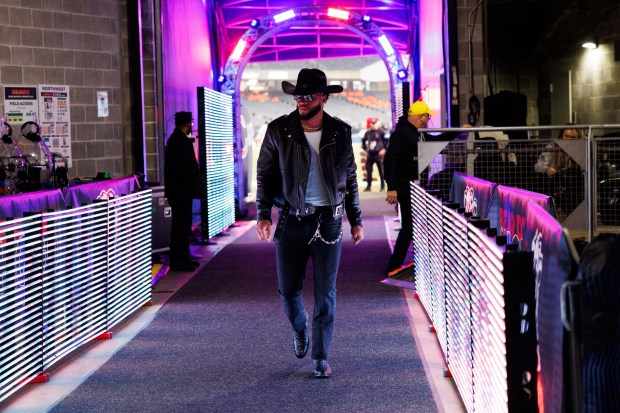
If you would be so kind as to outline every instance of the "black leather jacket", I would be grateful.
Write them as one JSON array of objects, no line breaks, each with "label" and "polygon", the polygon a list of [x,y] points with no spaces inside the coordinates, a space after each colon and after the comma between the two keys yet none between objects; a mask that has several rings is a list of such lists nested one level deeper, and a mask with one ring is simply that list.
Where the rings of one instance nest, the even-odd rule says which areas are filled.
[{"label": "black leather jacket", "polygon": [[196,159],[193,143],[183,132],[176,128],[173,132],[166,143],[164,169],[165,195],[167,198],[188,199],[197,199],[201,197],[202,189],[199,165]]},{"label": "black leather jacket", "polygon": [[[306,187],[308,179],[311,155],[310,148],[303,131],[298,113],[294,111],[271,122],[268,126],[261,148],[257,166],[257,220],[271,220],[271,207],[286,208],[294,215],[303,216],[306,211],[305,205]],[[334,216],[342,212],[338,207],[345,201],[345,209],[350,226],[362,226],[361,211],[359,204],[358,189],[350,126],[338,119],[323,113],[323,130],[319,151],[322,175],[325,181]]]},{"label": "black leather jacket", "polygon": [[407,120],[407,115],[399,118],[395,131],[391,134],[388,147],[384,159],[384,174],[388,191],[396,190],[403,185],[408,186],[410,181],[418,179],[418,149],[419,133],[417,128]]}]

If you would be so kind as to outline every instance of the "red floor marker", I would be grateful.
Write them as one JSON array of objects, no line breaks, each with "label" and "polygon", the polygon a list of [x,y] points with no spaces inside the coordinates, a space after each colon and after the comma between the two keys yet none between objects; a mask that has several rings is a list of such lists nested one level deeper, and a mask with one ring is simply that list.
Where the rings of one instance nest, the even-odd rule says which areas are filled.
[{"label": "red floor marker", "polygon": [[443,377],[451,378],[452,376],[451,372],[449,368],[444,368],[443,371]]},{"label": "red floor marker", "polygon": [[428,326],[428,331],[431,333],[435,333],[436,331],[434,325],[430,324]]},{"label": "red floor marker", "polygon": [[101,334],[100,335],[95,337],[94,340],[107,340],[112,338],[113,333],[111,332],[105,332]]},{"label": "red floor marker", "polygon": [[31,378],[26,378],[21,381],[21,383],[26,382],[30,384],[39,383],[43,383],[49,381],[50,374],[48,373],[42,373],[38,375]]}]

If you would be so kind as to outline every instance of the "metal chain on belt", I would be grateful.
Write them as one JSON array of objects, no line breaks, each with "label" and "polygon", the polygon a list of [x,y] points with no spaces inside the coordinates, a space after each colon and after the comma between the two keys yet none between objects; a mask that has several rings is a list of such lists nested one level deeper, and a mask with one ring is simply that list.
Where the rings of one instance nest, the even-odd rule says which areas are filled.
[{"label": "metal chain on belt", "polygon": [[320,217],[317,221],[317,228],[313,236],[309,242],[308,243],[308,244],[312,243],[315,239],[319,239],[320,240],[326,244],[331,245],[335,244],[341,240],[343,235],[343,224],[341,219],[340,226],[340,232],[338,238],[332,241],[328,241],[323,238],[321,234],[320,229],[321,220]]}]

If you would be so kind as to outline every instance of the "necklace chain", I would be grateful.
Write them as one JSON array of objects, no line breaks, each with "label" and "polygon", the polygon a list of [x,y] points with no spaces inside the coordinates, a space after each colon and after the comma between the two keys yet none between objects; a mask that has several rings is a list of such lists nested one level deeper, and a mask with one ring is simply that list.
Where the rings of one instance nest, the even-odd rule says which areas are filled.
[{"label": "necklace chain", "polygon": [[322,123],[320,124],[316,127],[311,127],[306,125],[302,123],[302,127],[305,129],[312,131],[317,131],[321,129],[322,127]]}]

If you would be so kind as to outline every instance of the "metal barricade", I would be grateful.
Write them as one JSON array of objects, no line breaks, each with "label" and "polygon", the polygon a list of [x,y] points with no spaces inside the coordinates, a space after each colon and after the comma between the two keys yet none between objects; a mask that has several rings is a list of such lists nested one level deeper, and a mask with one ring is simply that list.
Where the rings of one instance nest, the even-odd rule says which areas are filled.
[{"label": "metal barricade", "polygon": [[[422,186],[427,189],[439,190],[447,201],[450,190],[453,172],[461,172],[502,185],[512,186],[554,197],[558,221],[576,237],[587,237],[589,241],[600,232],[620,232],[620,125],[555,125],[551,126],[420,129],[424,138],[418,146],[420,181]],[[455,132],[459,136],[451,141],[434,141],[431,134],[437,132]],[[566,129],[577,130],[582,139],[557,139],[558,132]],[[526,136],[528,139],[512,139],[511,136]]]},{"label": "metal barricade", "polygon": [[8,219],[0,222],[0,402],[26,384],[44,375],[46,370],[73,350],[103,334],[151,300],[151,190],[146,189],[132,194],[95,202],[85,206],[52,212],[29,214],[24,218]]}]

